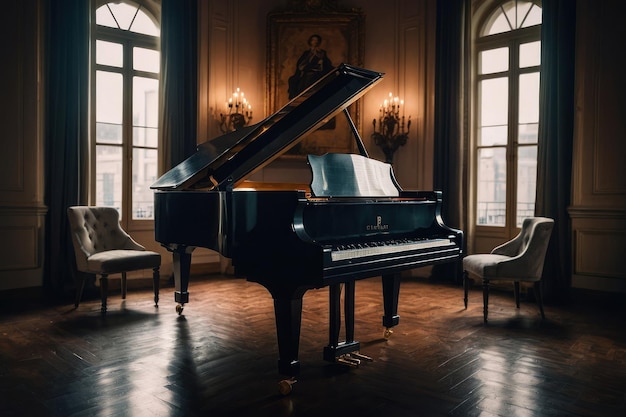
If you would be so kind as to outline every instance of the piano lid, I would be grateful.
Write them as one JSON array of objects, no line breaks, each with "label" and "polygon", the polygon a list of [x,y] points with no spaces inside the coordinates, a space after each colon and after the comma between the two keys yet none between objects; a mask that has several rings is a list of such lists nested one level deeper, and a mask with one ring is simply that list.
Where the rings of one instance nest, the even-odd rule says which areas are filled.
[{"label": "piano lid", "polygon": [[199,145],[197,152],[161,176],[150,188],[159,190],[206,189],[228,189],[263,167],[298,143],[308,134],[314,131],[361,97],[382,78],[383,74],[345,64],[341,64],[269,117],[258,123],[213,139]]}]

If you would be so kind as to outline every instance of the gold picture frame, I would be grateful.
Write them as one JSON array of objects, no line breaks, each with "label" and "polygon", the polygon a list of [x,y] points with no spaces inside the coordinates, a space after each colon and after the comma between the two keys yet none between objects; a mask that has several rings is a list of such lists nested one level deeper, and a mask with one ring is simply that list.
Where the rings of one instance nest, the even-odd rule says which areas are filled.
[{"label": "gold picture frame", "polygon": [[[267,23],[268,57],[267,78],[268,114],[274,113],[290,101],[290,82],[296,74],[299,60],[308,49],[313,37],[321,38],[320,48],[334,67],[342,63],[358,66],[362,66],[363,15],[357,11],[348,11],[323,14],[285,12],[269,13]],[[343,115],[339,115],[314,132],[310,133],[306,138],[288,151],[285,156],[297,157],[310,154],[321,155],[327,153],[350,153],[356,150],[355,141],[347,119]],[[356,101],[348,110],[357,128],[359,127],[360,102]],[[293,82],[291,90],[295,90]]]}]

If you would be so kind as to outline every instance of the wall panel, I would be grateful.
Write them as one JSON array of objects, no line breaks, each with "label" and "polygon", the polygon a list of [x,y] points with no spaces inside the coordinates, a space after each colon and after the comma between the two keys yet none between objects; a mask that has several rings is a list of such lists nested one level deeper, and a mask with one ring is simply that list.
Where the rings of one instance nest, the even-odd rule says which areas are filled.
[{"label": "wall panel", "polygon": [[0,122],[2,126],[0,161],[0,235],[2,239],[0,246],[0,290],[40,286],[43,282],[44,241],[43,236],[46,209],[43,205],[43,146],[41,130],[42,103],[40,82],[42,69],[41,60],[41,40],[42,4],[37,0],[10,0],[3,3],[4,24],[0,26],[0,45],[4,59],[0,88],[3,93],[0,110]]},{"label": "wall panel", "polygon": [[626,249],[626,167],[623,160],[626,153],[626,105],[622,97],[626,87],[626,80],[623,76],[623,69],[626,65],[626,54],[623,49],[614,47],[615,39],[626,39],[626,27],[620,22],[626,10],[624,2],[613,0],[598,2],[578,0],[577,7],[576,94],[576,110],[573,164],[573,200],[569,211],[572,222],[573,287],[612,291],[626,292],[626,264],[623,259]]}]

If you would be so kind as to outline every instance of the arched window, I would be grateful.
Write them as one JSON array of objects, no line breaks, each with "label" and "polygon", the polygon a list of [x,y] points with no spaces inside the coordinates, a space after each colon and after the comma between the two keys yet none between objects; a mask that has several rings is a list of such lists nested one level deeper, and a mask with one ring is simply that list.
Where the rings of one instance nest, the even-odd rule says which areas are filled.
[{"label": "arched window", "polygon": [[153,219],[153,194],[149,186],[157,179],[158,159],[158,111],[160,52],[160,26],[156,16],[139,3],[128,1],[100,2],[94,8],[92,32],[91,85],[91,165],[92,169],[90,193],[90,200],[93,204],[118,208],[126,228],[136,221]]},{"label": "arched window", "polygon": [[494,237],[494,230],[500,227],[500,236],[509,238],[516,234],[524,217],[533,216],[535,199],[539,113],[539,94],[541,43],[541,1],[506,0],[489,2],[488,9],[483,8],[482,13],[474,17],[474,25],[477,29],[474,38],[474,128],[473,135],[474,151],[473,172],[476,234]]}]

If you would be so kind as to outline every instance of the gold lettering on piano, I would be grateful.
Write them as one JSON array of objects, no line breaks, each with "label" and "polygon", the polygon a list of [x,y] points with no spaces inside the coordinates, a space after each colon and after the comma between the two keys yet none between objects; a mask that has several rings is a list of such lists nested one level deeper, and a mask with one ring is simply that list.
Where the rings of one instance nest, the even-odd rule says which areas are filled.
[{"label": "gold lettering on piano", "polygon": [[386,224],[382,224],[382,216],[376,216],[376,224],[370,224],[366,226],[366,230],[370,231],[381,230],[388,230],[390,225]]}]

